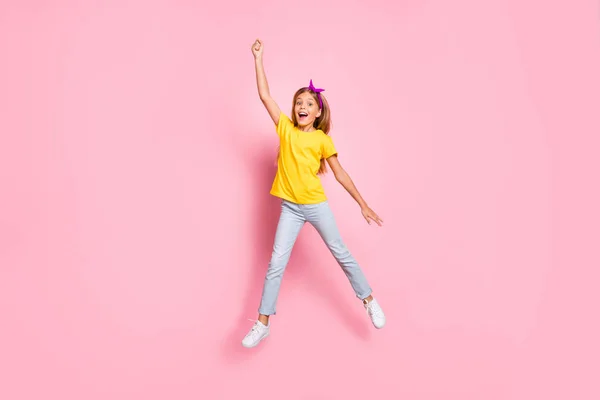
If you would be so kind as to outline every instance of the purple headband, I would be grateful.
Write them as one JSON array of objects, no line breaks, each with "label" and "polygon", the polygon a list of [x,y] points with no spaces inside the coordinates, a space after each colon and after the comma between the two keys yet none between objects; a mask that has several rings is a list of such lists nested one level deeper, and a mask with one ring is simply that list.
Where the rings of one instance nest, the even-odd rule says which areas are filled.
[{"label": "purple headband", "polygon": [[310,83],[308,89],[316,93],[319,99],[320,105],[321,110],[323,107],[322,99],[320,93],[324,91],[324,89],[316,88],[315,88],[311,78]]}]

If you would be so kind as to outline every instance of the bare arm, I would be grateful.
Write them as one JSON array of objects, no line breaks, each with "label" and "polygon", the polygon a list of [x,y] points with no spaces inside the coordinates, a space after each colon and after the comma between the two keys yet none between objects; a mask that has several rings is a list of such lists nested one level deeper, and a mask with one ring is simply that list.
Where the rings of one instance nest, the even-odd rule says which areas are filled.
[{"label": "bare arm", "polygon": [[380,226],[382,225],[383,221],[367,204],[360,194],[348,173],[344,170],[339,161],[337,155],[334,155],[326,159],[333,172],[337,181],[340,183],[359,205],[364,218],[370,224],[370,220],[372,220]]},{"label": "bare arm", "polygon": [[261,41],[258,39],[252,44],[252,50],[255,60],[255,65],[257,85],[259,96],[262,102],[266,108],[276,126],[279,121],[280,112],[281,112],[279,107],[270,94],[269,88],[263,64],[263,51],[264,47]]}]

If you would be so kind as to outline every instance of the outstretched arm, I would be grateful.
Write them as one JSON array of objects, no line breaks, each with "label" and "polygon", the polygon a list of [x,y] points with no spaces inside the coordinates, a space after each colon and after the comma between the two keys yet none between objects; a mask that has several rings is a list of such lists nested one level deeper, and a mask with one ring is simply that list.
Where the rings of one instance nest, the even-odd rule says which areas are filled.
[{"label": "outstretched arm", "polygon": [[371,224],[371,220],[378,224],[380,226],[382,226],[383,221],[367,204],[360,194],[349,175],[342,167],[336,154],[326,159],[333,172],[336,179],[356,201],[361,208],[361,212],[367,223]]},{"label": "outstretched arm", "polygon": [[258,38],[253,44],[251,49],[255,59],[256,78],[258,91],[260,98],[276,126],[279,123],[280,109],[276,102],[273,99],[270,94],[269,88],[263,64],[263,58],[262,58],[264,46]]}]

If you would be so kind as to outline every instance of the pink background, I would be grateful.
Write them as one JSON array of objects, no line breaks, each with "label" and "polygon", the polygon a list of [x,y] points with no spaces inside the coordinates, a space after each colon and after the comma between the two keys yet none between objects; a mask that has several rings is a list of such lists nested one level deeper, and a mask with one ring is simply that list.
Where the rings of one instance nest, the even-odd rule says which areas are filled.
[{"label": "pink background", "polygon": [[[219,2],[169,1],[73,1],[3,2],[0,8],[0,367],[0,398],[5,399],[446,399],[600,399],[599,292],[600,241],[599,142],[600,66],[599,9],[597,1],[468,0],[448,1]],[[343,164],[370,205],[384,218],[385,227],[368,226],[351,198],[330,174],[323,181],[346,242],[364,269],[389,318],[384,330],[375,331],[339,268],[312,227],[304,228],[285,276],[271,337],[256,349],[244,350],[239,343],[255,316],[278,216],[278,201],[268,194],[275,170],[276,134],[257,96],[250,45],[258,37],[265,41],[265,64],[273,95],[288,114],[294,90],[312,80],[325,90],[333,109],[333,137]]]}]

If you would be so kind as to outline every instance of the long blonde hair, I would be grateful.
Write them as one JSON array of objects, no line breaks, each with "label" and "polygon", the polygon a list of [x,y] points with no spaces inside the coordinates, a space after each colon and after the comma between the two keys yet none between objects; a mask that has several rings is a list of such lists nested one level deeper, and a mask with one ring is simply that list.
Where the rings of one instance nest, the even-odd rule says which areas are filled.
[{"label": "long blonde hair", "polygon": [[[322,101],[321,115],[314,120],[313,126],[315,129],[323,131],[328,136],[331,129],[331,113],[329,105],[325,96],[321,93],[319,93]],[[318,105],[319,103],[319,99],[316,93],[307,87],[298,89],[293,98],[291,118],[294,126],[297,127],[298,123],[294,109],[296,100],[301,93],[309,92],[312,96]],[[320,161],[320,167],[317,174],[323,174],[327,172],[327,166],[326,161],[323,157]],[[280,149],[278,148],[277,158],[279,158],[280,153]]]}]

